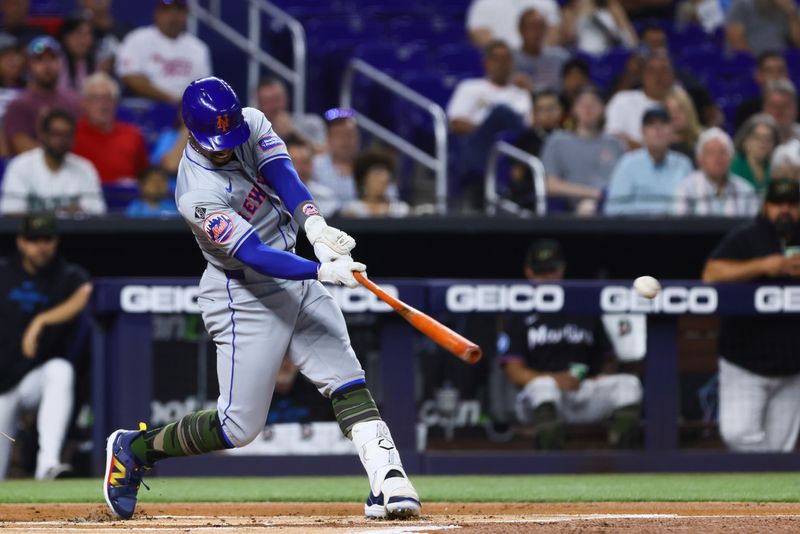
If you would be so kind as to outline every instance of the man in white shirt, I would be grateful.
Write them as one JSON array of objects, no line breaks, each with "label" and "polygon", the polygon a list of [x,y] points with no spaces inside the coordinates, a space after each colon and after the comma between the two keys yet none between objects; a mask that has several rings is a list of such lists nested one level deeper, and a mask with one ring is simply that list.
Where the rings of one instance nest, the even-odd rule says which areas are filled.
[{"label": "man in white shirt", "polygon": [[134,30],[126,36],[117,53],[117,72],[126,88],[135,95],[154,100],[177,104],[180,100],[184,90],[191,81],[211,75],[211,63],[209,50],[207,45],[194,36],[185,32],[187,17],[186,0],[158,0],[154,15],[155,24]]},{"label": "man in white shirt", "polygon": [[533,8],[543,15],[548,25],[546,43],[550,45],[558,44],[561,21],[560,7],[555,0],[473,0],[467,13],[467,29],[471,40],[477,47],[484,48],[491,40],[502,40],[514,50],[519,49],[522,43],[518,28],[519,18],[525,10]]},{"label": "man in white shirt", "polygon": [[663,104],[665,98],[675,83],[675,78],[671,62],[665,50],[656,50],[644,58],[642,77],[642,89],[620,91],[611,98],[606,109],[606,119],[605,132],[617,136],[628,144],[629,148],[639,148],[642,143],[642,118],[646,110]]},{"label": "man in white shirt", "polygon": [[487,158],[498,133],[511,130],[521,130],[532,123],[532,97],[527,91],[511,83],[513,64],[511,51],[507,45],[501,41],[493,41],[486,47],[484,61],[485,77],[463,80],[457,86],[447,107],[447,111],[451,132],[462,137],[462,176],[465,182],[476,182],[484,172]]},{"label": "man in white shirt", "polygon": [[674,209],[674,215],[745,216],[754,216],[758,210],[760,202],[756,191],[745,179],[730,173],[729,169],[735,152],[734,145],[729,135],[719,128],[715,127],[704,131],[698,139],[696,151],[699,169],[685,178],[677,187]]},{"label": "man in white shirt", "polygon": [[46,211],[53,211],[63,215],[79,213],[94,214],[104,214],[106,207],[98,174],[91,162],[70,152],[74,140],[75,120],[69,113],[56,109],[46,113],[41,122],[41,146],[22,153],[10,161],[3,180],[0,198],[0,214],[4,215]]}]

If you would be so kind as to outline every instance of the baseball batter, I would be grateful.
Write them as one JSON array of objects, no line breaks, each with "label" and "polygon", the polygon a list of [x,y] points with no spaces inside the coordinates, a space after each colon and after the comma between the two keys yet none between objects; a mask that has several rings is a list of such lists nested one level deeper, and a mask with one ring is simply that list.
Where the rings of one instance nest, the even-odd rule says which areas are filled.
[{"label": "baseball batter", "polygon": [[[365,505],[366,517],[391,518],[418,516],[421,508],[417,493],[406,475],[391,436],[365,384],[364,373],[352,349],[342,313],[321,282],[358,286],[351,272],[367,269],[349,256],[356,243],[348,234],[327,225],[312,197],[295,172],[282,140],[275,134],[269,121],[260,111],[243,107],[227,82],[211,77],[192,82],[183,94],[182,114],[191,135],[179,166],[176,198],[179,210],[193,232],[208,265],[201,279],[198,301],[206,328],[217,346],[217,372],[220,394],[216,409],[192,413],[174,423],[150,430],[142,423],[138,431],[117,430],[108,437],[106,475],[102,486],[106,501],[116,515],[125,520],[133,515],[143,474],[156,462],[169,457],[195,455],[248,444],[263,430],[281,360],[285,354],[331,403],[342,432],[354,442],[372,487]],[[298,228],[303,226],[320,264],[293,254]]]}]

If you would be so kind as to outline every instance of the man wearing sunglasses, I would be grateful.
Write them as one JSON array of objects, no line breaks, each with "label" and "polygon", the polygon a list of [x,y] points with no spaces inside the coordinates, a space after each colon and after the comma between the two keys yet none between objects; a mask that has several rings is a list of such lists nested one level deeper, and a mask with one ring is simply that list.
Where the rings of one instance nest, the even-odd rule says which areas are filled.
[{"label": "man wearing sunglasses", "polygon": [[[35,476],[38,480],[56,478],[69,470],[69,466],[61,462],[61,451],[72,412],[74,371],[71,363],[65,358],[69,343],[73,339],[74,319],[85,309],[93,289],[88,275],[81,267],[67,262],[57,256],[58,240],[53,216],[37,214],[25,217],[16,241],[18,254],[0,262],[0,340],[0,424],[0,431],[13,437],[19,409],[36,409],[39,446]],[[0,479],[5,478],[12,448],[10,440],[0,436]]]},{"label": "man wearing sunglasses", "polygon": [[[208,264],[200,283],[199,304],[205,325],[217,347],[217,375],[220,393],[216,409],[194,412],[164,427],[134,431],[117,430],[108,438],[106,475],[102,481],[106,502],[117,516],[126,520],[133,515],[142,476],[156,461],[244,446],[254,440],[264,428],[279,369],[286,355],[331,403],[342,433],[353,441],[372,486],[364,508],[366,517],[397,518],[418,516],[421,509],[419,497],[407,477],[391,435],[365,383],[365,374],[352,348],[341,310],[321,282],[358,287],[353,272],[367,269],[350,256],[356,241],[344,232],[327,225],[315,201],[295,171],[283,141],[275,133],[269,120],[255,108],[242,108],[237,95],[225,81],[211,77],[193,81],[182,95],[182,116],[191,135],[179,165],[176,198],[181,215],[188,224]],[[306,260],[294,254],[298,227],[302,226],[320,262]]]}]

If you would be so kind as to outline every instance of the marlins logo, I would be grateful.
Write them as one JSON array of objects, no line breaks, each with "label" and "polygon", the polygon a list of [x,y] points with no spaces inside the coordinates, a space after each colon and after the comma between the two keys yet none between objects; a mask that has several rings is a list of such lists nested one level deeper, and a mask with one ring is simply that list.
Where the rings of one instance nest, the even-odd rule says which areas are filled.
[{"label": "marlins logo", "polygon": [[224,213],[218,212],[210,215],[203,223],[203,228],[210,240],[216,244],[220,245],[228,242],[233,234],[234,226],[232,219]]},{"label": "marlins logo", "polygon": [[217,115],[216,120],[216,124],[217,130],[221,133],[227,133],[230,129],[230,121],[228,113],[223,115]]}]

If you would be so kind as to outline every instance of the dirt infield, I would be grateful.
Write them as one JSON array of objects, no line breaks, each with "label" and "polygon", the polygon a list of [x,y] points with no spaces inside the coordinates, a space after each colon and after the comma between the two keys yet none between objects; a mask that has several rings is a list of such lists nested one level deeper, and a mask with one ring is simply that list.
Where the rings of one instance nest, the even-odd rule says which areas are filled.
[{"label": "dirt infield", "polygon": [[367,521],[360,514],[360,506],[348,503],[187,503],[183,504],[143,504],[132,521],[114,520],[104,504],[30,504],[0,505],[0,530],[4,532],[47,532],[61,530],[89,532],[152,531],[167,533],[219,532],[332,533],[390,534],[448,531],[468,533],[543,532],[628,532],[632,533],[675,532],[743,533],[758,532],[800,532],[800,503],[780,503],[425,503],[422,518],[415,521]]}]

